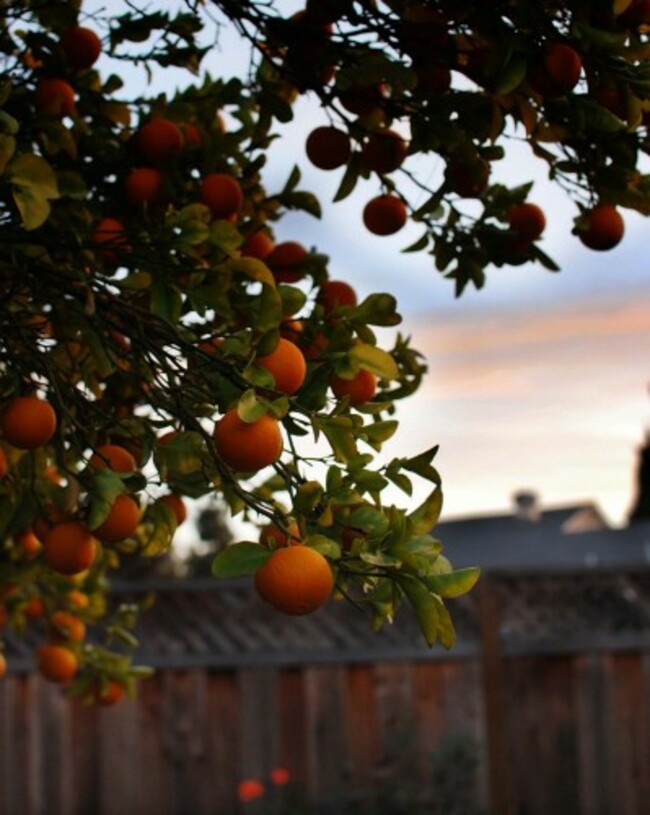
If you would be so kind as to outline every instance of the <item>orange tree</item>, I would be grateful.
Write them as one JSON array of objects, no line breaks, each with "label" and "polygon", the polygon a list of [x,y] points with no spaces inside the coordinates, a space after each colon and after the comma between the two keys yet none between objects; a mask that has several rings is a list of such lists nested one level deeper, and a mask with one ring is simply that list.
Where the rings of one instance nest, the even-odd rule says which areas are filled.
[{"label": "orange tree", "polygon": [[[320,215],[319,203],[289,167],[283,189],[267,190],[262,182],[267,149],[292,117],[292,101],[303,92],[319,96],[324,122],[308,137],[306,155],[317,167],[342,174],[337,199],[347,196],[361,177],[376,185],[362,219],[376,235],[393,234],[410,219],[423,227],[411,251],[428,252],[459,293],[469,284],[483,286],[487,267],[534,260],[556,268],[536,244],[546,221],[523,179],[510,187],[490,184],[491,166],[506,155],[509,138],[524,139],[578,206],[574,231],[591,249],[609,249],[624,235],[620,206],[646,212],[648,180],[636,167],[647,146],[646,2],[505,3],[344,0],[314,3],[285,20],[280,4],[229,0],[179,3],[175,10],[91,14],[78,1],[6,0],[0,42],[5,69],[0,84],[0,332],[0,535],[0,624],[17,630],[37,626],[44,637],[37,661],[44,675],[90,701],[116,702],[143,671],[130,663],[135,606],[111,606],[107,578],[125,556],[148,558],[167,550],[186,510],[183,499],[218,494],[233,512],[262,526],[260,541],[232,544],[214,559],[215,576],[253,575],[260,595],[282,612],[303,614],[318,608],[333,591],[368,609],[376,626],[391,618],[403,602],[414,609],[427,642],[453,645],[453,626],[444,601],[472,588],[477,570],[454,570],[433,534],[443,496],[432,449],[414,457],[378,461],[376,454],[397,429],[393,404],[416,390],[424,372],[423,360],[399,332],[390,348],[379,345],[375,328],[397,326],[401,319],[390,293],[374,293],[360,303],[349,284],[331,278],[327,256],[293,241],[275,242],[274,226],[290,208]],[[96,69],[101,55],[148,68],[176,66],[200,76],[202,31],[218,10],[251,46],[252,70],[247,80],[202,77],[175,93],[133,99],[118,75]],[[415,478],[431,482],[429,497],[415,509],[393,506],[382,497],[391,483],[410,496]],[[430,189],[412,167],[427,153],[443,158],[444,173]]]}]

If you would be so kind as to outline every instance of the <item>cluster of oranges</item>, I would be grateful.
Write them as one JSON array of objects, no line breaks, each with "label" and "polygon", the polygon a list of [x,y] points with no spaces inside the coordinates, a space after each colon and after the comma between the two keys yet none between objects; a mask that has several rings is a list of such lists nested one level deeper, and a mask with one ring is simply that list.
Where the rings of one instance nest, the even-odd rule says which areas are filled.
[{"label": "cluster of oranges", "polygon": [[[497,34],[468,3],[462,10],[445,1],[436,6],[417,0],[392,5],[397,16],[392,44],[411,73],[408,83],[398,71],[394,81],[387,61],[384,80],[364,81],[362,60],[355,73],[341,57],[347,29],[357,19],[353,2],[340,2],[325,12],[313,2],[286,20],[267,20],[268,54],[280,76],[298,92],[313,89],[327,95],[340,123],[315,127],[306,139],[306,155],[314,166],[329,171],[346,167],[347,174],[376,174],[386,184],[383,192],[368,201],[361,216],[368,231],[380,236],[396,234],[408,221],[410,205],[388,176],[401,168],[409,153],[437,152],[446,162],[442,186],[431,197],[438,204],[449,197],[482,198],[488,193],[492,158],[491,144],[502,131],[509,116],[516,126],[525,126],[536,154],[551,163],[557,160],[552,153],[536,148],[537,124],[541,141],[553,141],[555,135],[565,152],[579,145],[569,137],[564,100],[588,86],[588,94],[580,93],[620,120],[621,131],[632,116],[636,124],[645,127],[648,119],[637,88],[626,87],[620,76],[589,56],[592,41],[551,29],[543,35],[520,35],[518,13],[513,9],[510,34],[505,27]],[[609,176],[608,161],[603,161],[601,182],[586,168],[580,182],[590,189],[591,206],[582,205],[573,231],[586,247],[600,251],[614,248],[623,237],[624,227]],[[648,17],[644,1],[634,0],[621,11],[590,10],[592,25],[606,36],[630,37],[632,44],[644,33]],[[463,110],[455,107],[468,80],[492,101],[492,111],[485,107],[482,115],[499,123],[494,131],[483,124],[465,125],[465,132],[435,131],[428,120],[439,115],[441,122],[463,118]],[[494,215],[513,230],[505,237],[499,259],[515,264],[535,257],[534,244],[541,234],[524,239],[512,224],[507,205]],[[397,121],[402,132],[415,131],[412,143],[394,127]],[[635,177],[620,176],[629,189],[635,185]],[[423,131],[427,126],[433,131],[428,143]],[[580,176],[580,159],[571,171]],[[382,23],[377,21],[378,41],[382,36]],[[498,36],[513,40],[500,45]],[[378,58],[369,69],[376,73]],[[416,221],[427,211],[416,213]]]},{"label": "cluster of oranges", "polygon": [[[14,502],[32,491],[28,513],[11,521],[5,548],[18,582],[1,606],[4,622],[17,628],[34,621],[47,636],[37,653],[37,667],[46,679],[66,685],[78,681],[97,702],[118,701],[128,684],[128,676],[89,663],[86,630],[99,622],[104,610],[103,587],[97,577],[119,562],[119,552],[142,552],[151,538],[161,551],[167,539],[156,532],[159,522],[173,531],[188,516],[183,491],[200,495],[277,463],[285,450],[283,419],[309,388],[311,405],[361,410],[376,398],[379,376],[359,363],[350,366],[347,354],[361,341],[354,319],[359,297],[347,282],[330,278],[320,257],[295,240],[276,242],[271,226],[273,210],[261,217],[253,202],[262,199],[260,183],[227,161],[214,165],[210,141],[226,131],[222,118],[214,113],[210,122],[191,113],[187,106],[155,108],[132,132],[120,125],[116,139],[124,161],[84,220],[82,287],[94,288],[92,304],[72,313],[38,287],[16,303],[27,346],[60,366],[66,393],[33,372],[0,404],[0,488],[3,500]],[[155,273],[141,270],[143,253],[158,251],[155,241],[183,234],[176,213],[187,213],[202,238],[182,244],[184,256],[172,241],[170,255],[180,268],[164,283],[178,291],[181,321],[194,289],[210,280],[211,266],[240,260],[239,269],[263,270],[264,285],[272,289],[283,313],[271,330],[253,330],[246,324],[248,283],[239,284],[240,313],[184,330],[182,388],[191,394],[213,387],[219,417],[209,432],[186,407],[166,425],[175,428],[164,433],[136,410],[156,403],[150,339],[135,319],[155,310]],[[45,52],[30,63],[37,77],[32,100],[44,131],[65,132],[68,117],[78,124],[98,86],[90,71],[102,52],[102,40],[90,29],[76,25],[59,35],[52,67]],[[334,574],[330,560],[308,545],[296,525],[291,547],[272,536],[265,541],[270,556],[257,572],[254,583],[261,597],[286,614],[305,614],[321,606],[333,592]],[[377,172],[389,172],[405,156],[405,143],[399,138],[379,136],[365,148],[365,162]],[[246,381],[256,383],[257,404],[268,409],[251,417],[238,404]],[[148,480],[171,489],[151,504],[144,492]],[[236,240],[225,254],[218,239],[221,233]],[[220,395],[220,386],[234,380],[243,384]],[[187,450],[201,443],[199,463]],[[104,345],[99,357],[88,335]],[[84,128],[69,130],[83,143]],[[72,591],[87,604],[71,604]],[[100,415],[99,427],[84,423]],[[161,413],[169,417],[168,398]],[[217,378],[225,367],[231,377]],[[297,65],[297,52],[287,57]],[[218,469],[208,463],[216,456]]]}]

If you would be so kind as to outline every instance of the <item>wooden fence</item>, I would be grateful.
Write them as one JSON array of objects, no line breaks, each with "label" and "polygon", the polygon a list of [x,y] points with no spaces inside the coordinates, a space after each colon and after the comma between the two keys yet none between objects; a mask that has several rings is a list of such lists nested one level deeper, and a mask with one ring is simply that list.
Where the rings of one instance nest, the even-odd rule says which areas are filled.
[{"label": "wooden fence", "polygon": [[[169,669],[143,683],[138,699],[110,709],[87,708],[63,699],[58,690],[30,673],[9,675],[0,685],[0,815],[235,815],[244,812],[301,815],[425,815],[648,815],[650,811],[650,649],[646,631],[640,631],[635,648],[614,639],[585,647],[508,648],[506,636],[493,636],[503,628],[503,613],[495,591],[485,583],[482,646],[456,657],[337,664]],[[247,804],[237,799],[237,784],[245,778],[263,781],[266,794]],[[269,773],[279,766],[287,769],[292,781],[285,787],[273,787]]]}]

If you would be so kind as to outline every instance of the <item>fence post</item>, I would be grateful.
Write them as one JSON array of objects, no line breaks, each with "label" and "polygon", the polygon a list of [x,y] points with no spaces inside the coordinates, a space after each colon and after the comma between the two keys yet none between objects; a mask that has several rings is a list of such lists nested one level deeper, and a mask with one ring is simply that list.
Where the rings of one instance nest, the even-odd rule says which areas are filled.
[{"label": "fence post", "polygon": [[494,815],[515,815],[515,809],[508,743],[507,722],[507,702],[505,692],[505,672],[499,633],[500,623],[500,611],[494,578],[484,573],[477,586],[477,595],[482,651],[483,694],[484,698],[489,784],[490,812]]}]

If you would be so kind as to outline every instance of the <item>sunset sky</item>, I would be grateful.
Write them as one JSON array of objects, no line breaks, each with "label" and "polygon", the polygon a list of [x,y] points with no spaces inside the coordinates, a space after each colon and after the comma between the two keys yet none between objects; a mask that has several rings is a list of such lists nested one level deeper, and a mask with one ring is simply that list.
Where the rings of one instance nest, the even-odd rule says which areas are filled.
[{"label": "sunset sky", "polygon": [[[304,170],[302,187],[317,192],[325,210],[321,222],[301,214],[291,215],[277,229],[277,240],[295,239],[331,255],[330,275],[350,281],[362,297],[372,291],[390,291],[396,295],[405,321],[400,328],[427,357],[430,373],[421,391],[400,408],[401,430],[389,447],[388,455],[414,453],[440,443],[438,462],[445,484],[445,512],[447,516],[509,509],[513,491],[523,488],[537,489],[544,505],[594,499],[615,523],[622,523],[630,504],[635,451],[650,424],[647,384],[649,380],[650,286],[646,257],[648,226],[640,217],[625,211],[626,238],[615,251],[600,253],[586,250],[570,232],[577,208],[545,180],[545,166],[531,157],[527,147],[514,139],[508,144],[509,158],[498,165],[492,178],[514,185],[535,179],[530,199],[544,207],[549,221],[541,247],[557,260],[563,271],[554,275],[537,266],[489,270],[487,287],[454,300],[453,285],[443,280],[426,254],[404,255],[399,251],[420,236],[415,225],[387,239],[370,236],[361,224],[362,205],[380,189],[377,181],[363,182],[346,202],[330,205],[341,175],[310,168],[304,153],[304,139],[312,128],[327,121],[312,99],[301,97],[296,107],[296,120],[270,151],[266,181],[270,192],[281,188],[295,161]],[[214,75],[246,72],[246,50],[223,31],[218,46],[203,65]],[[415,171],[422,180],[434,180],[444,165],[433,155],[419,161]],[[164,82],[157,78],[153,90],[172,86],[176,75],[167,73]],[[129,76],[129,96],[137,92],[137,83]]]}]

